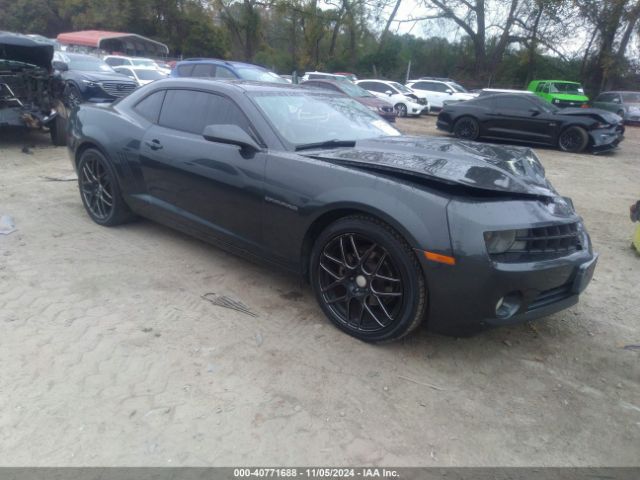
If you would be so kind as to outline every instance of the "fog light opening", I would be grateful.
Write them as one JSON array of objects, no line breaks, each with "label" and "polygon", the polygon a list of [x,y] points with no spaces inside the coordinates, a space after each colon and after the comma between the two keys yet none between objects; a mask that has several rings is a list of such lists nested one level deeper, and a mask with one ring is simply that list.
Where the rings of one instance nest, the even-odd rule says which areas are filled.
[{"label": "fog light opening", "polygon": [[505,320],[511,317],[517,313],[520,308],[521,304],[521,296],[520,292],[511,292],[498,300],[496,304],[495,313],[497,318]]}]

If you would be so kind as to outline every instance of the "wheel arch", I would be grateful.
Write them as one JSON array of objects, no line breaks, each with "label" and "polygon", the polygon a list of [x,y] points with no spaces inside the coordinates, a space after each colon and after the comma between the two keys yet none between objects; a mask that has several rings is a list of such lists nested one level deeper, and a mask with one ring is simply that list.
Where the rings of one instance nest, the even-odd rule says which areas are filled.
[{"label": "wheel arch", "polygon": [[311,254],[315,241],[322,231],[335,222],[343,218],[354,215],[366,215],[377,219],[385,223],[397,231],[412,248],[415,248],[418,243],[413,235],[398,221],[392,216],[383,211],[369,205],[354,204],[352,205],[336,205],[316,216],[307,228],[303,238],[300,255],[301,269],[303,277],[308,281],[309,279],[309,263]]}]

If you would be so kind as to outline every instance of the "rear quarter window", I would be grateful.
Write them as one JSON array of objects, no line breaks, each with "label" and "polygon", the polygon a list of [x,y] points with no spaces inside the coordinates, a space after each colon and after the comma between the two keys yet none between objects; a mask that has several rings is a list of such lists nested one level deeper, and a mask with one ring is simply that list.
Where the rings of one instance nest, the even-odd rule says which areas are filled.
[{"label": "rear quarter window", "polygon": [[192,76],[193,68],[194,70],[194,65],[188,65],[179,65],[177,68],[178,75],[184,77],[188,77]]},{"label": "rear quarter window", "polygon": [[160,90],[149,95],[137,103],[134,108],[135,111],[149,121],[153,123],[157,123],[165,95],[166,90]]}]

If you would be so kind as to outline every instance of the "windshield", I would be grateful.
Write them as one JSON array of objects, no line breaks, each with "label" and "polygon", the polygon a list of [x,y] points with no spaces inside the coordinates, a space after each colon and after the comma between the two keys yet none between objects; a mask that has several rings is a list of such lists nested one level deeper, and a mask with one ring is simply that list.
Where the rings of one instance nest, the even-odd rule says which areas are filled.
[{"label": "windshield", "polygon": [[375,97],[371,93],[359,86],[348,82],[343,82],[345,83],[340,83],[340,87],[344,92],[346,94],[352,97]]},{"label": "windshield", "polygon": [[555,82],[550,84],[550,93],[556,93],[574,95],[583,95],[584,91],[582,87],[579,83],[567,82]]},{"label": "windshield", "polygon": [[103,72],[115,72],[112,68],[101,59],[87,55],[75,56],[68,55],[68,56],[63,55],[62,57],[64,62],[67,63],[69,70]]},{"label": "windshield", "polygon": [[633,104],[640,104],[640,93],[632,92],[628,92],[626,93],[622,93],[621,95],[624,103]]},{"label": "windshield", "polygon": [[468,90],[462,86],[456,83],[448,83],[449,86],[455,91],[459,93],[468,93]]},{"label": "windshield", "polygon": [[402,93],[407,94],[412,94],[413,92],[412,90],[405,86],[399,83],[395,82],[389,82],[389,84],[393,86],[395,88]]},{"label": "windshield", "polygon": [[398,131],[379,116],[361,104],[350,98],[342,96],[324,95],[313,93],[284,92],[282,93],[256,94],[252,96],[259,107],[286,141],[294,145],[300,145],[338,140],[355,140],[385,136],[394,136],[401,135]]},{"label": "windshield", "polygon": [[155,80],[160,79],[165,77],[165,75],[160,72],[156,70],[136,70],[135,72],[137,76],[140,80]]},{"label": "windshield", "polygon": [[290,83],[275,73],[264,69],[259,68],[243,67],[236,67],[237,74],[244,80],[259,81],[275,83]]},{"label": "windshield", "polygon": [[141,59],[133,58],[135,59],[131,59],[132,64],[136,66],[141,66],[148,67],[157,68],[157,64],[153,60],[149,59]]}]

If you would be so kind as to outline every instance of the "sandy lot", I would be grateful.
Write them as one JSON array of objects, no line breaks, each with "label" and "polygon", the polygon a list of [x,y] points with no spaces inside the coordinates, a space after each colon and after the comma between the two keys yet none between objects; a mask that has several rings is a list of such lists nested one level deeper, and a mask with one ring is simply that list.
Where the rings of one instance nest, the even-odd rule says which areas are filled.
[{"label": "sandy lot", "polygon": [[[365,345],[339,332],[326,321],[307,287],[297,279],[235,257],[194,239],[144,220],[110,230],[93,224],[83,210],[75,182],[66,180],[73,174],[65,149],[51,147],[45,134],[0,133],[0,214],[12,214],[19,230],[0,239],[0,465],[352,465],[375,464],[395,466],[541,465],[638,466],[640,455],[640,350],[625,346],[640,345],[640,257],[630,249],[629,205],[640,197],[640,129],[630,128],[626,141],[616,153],[602,156],[564,154],[543,148],[538,150],[551,180],[562,193],[573,198],[601,255],[594,281],[576,307],[536,323],[495,330],[467,339],[445,338],[422,331],[399,343],[381,346]],[[245,303],[257,317],[219,307],[200,298],[208,292],[227,295]],[[434,117],[400,122],[406,132],[435,134]]]}]

